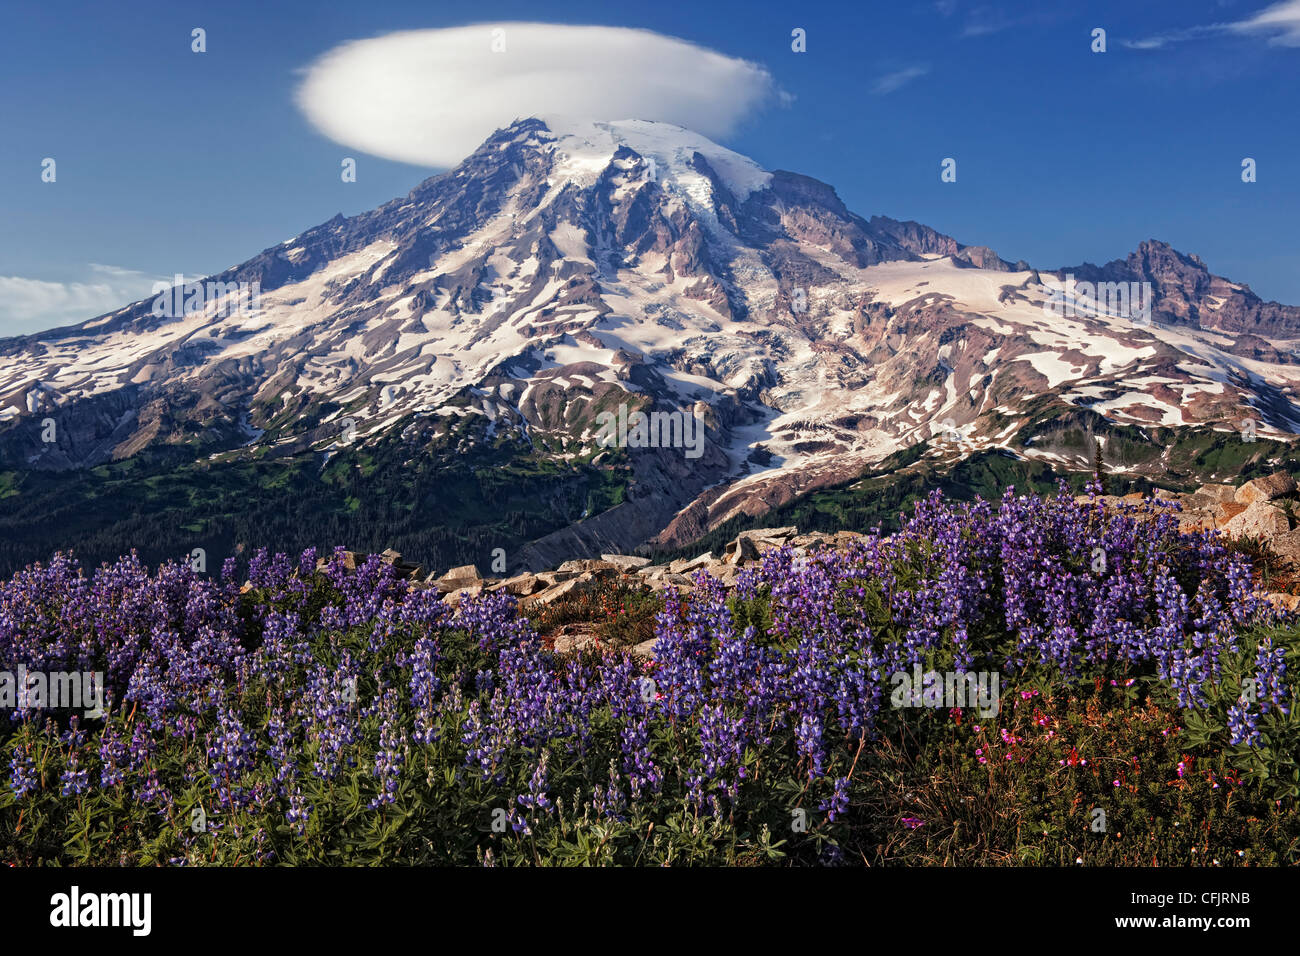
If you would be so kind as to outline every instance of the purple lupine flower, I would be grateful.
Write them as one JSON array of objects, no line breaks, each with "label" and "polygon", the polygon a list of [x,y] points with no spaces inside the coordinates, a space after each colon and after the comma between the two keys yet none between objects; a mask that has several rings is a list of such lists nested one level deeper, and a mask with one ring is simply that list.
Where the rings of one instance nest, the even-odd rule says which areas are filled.
[{"label": "purple lupine flower", "polygon": [[834,787],[831,797],[820,802],[819,809],[827,814],[827,819],[833,822],[847,811],[849,804],[849,780],[846,776],[835,779]]},{"label": "purple lupine flower", "polygon": [[380,712],[382,716],[379,747],[374,760],[374,774],[384,783],[381,793],[370,802],[370,809],[395,802],[401,778],[401,769],[405,761],[404,753],[406,742],[405,733],[396,727],[395,694],[390,688],[383,696]]},{"label": "purple lupine flower", "polygon": [[310,817],[313,808],[306,800],[300,789],[295,786],[288,794],[289,808],[285,814],[286,821],[294,825],[295,832],[299,835],[304,835],[306,831],[306,825]]},{"label": "purple lupine flower", "polygon": [[1230,734],[1230,741],[1233,745],[1242,744],[1253,746],[1259,741],[1260,735],[1257,726],[1257,715],[1253,713],[1249,702],[1239,702],[1230,706],[1228,710],[1228,727]]},{"label": "purple lupine flower", "polygon": [[90,791],[89,770],[81,767],[78,752],[72,751],[66,766],[60,777],[62,796],[79,795]]},{"label": "purple lupine flower", "polygon": [[20,799],[37,788],[39,781],[35,766],[29,754],[25,748],[16,748],[9,762],[10,775],[9,786],[16,799]]},{"label": "purple lupine flower", "polygon": [[1267,714],[1272,707],[1276,707],[1282,715],[1289,715],[1289,710],[1286,702],[1287,696],[1285,677],[1287,666],[1285,660],[1285,649],[1274,647],[1271,638],[1266,638],[1258,647],[1255,662],[1255,677],[1259,691],[1259,708],[1261,714]]},{"label": "purple lupine flower", "polygon": [[546,793],[548,782],[547,764],[549,757],[548,752],[543,751],[536,767],[530,779],[528,793],[517,796],[517,801],[521,807],[534,810],[550,811],[553,806]]}]

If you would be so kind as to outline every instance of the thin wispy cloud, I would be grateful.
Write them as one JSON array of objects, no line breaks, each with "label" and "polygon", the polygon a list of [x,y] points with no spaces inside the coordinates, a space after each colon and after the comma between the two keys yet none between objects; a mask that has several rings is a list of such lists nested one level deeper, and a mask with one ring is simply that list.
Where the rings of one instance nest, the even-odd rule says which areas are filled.
[{"label": "thin wispy cloud", "polygon": [[1284,0],[1261,10],[1244,20],[1193,26],[1122,43],[1128,48],[1140,50],[1158,50],[1182,42],[1202,37],[1231,34],[1263,38],[1272,46],[1300,47],[1300,0]]},{"label": "thin wispy cloud", "polygon": [[[1009,13],[1002,6],[982,4],[968,10],[962,19],[963,26],[960,31],[961,38],[975,38],[991,36],[1009,30],[1050,24],[1063,18],[1063,11],[1044,7],[1035,8],[1025,12],[1017,11]],[[947,16],[956,10],[955,5],[947,11],[940,9],[941,15]]]},{"label": "thin wispy cloud", "polygon": [[991,35],[1010,28],[1016,25],[1018,21],[1005,15],[1001,10],[988,6],[981,6],[973,9],[967,14],[961,34],[964,37],[975,37]]},{"label": "thin wispy cloud", "polygon": [[914,65],[882,76],[873,84],[871,92],[876,95],[886,95],[896,91],[914,80],[926,75],[930,72],[930,67],[926,65]]},{"label": "thin wispy cloud", "polygon": [[445,29],[405,31],[347,43],[329,52],[308,67],[297,93],[298,106],[317,130],[336,142],[378,156],[442,169],[457,164],[494,131],[520,118],[557,116],[604,121],[636,119],[676,123],[718,140],[729,136],[741,122],[767,104],[789,102],[765,68],[676,38],[641,29],[532,23],[488,24]]},{"label": "thin wispy cloud", "polygon": [[1228,25],[1230,29],[1236,33],[1267,36],[1270,45],[1300,47],[1300,0],[1285,0],[1262,10],[1249,19]]},{"label": "thin wispy cloud", "polygon": [[53,281],[17,276],[0,276],[0,336],[15,335],[78,322],[106,313],[149,296],[155,282],[164,278],[117,266],[90,263],[83,278],[73,281]]}]

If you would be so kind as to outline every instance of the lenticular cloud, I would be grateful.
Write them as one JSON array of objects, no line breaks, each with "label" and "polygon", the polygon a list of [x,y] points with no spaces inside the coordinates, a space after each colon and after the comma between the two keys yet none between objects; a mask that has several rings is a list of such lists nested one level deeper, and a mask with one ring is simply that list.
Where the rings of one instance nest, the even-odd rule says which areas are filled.
[{"label": "lenticular cloud", "polygon": [[296,97],[300,109],[321,133],[340,143],[371,154],[420,165],[450,168],[474,150],[490,133],[516,119],[531,116],[598,120],[637,119],[672,122],[716,139],[730,135],[741,121],[779,93],[770,74],[758,65],[646,30],[532,23],[508,23],[401,32],[347,43],[327,53],[307,68]]}]

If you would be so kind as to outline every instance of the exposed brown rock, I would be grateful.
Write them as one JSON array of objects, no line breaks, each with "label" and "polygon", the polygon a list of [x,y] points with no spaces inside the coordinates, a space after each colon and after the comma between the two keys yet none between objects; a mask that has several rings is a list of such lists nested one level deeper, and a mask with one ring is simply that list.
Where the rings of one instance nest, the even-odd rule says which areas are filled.
[{"label": "exposed brown rock", "polygon": [[1225,525],[1246,510],[1246,505],[1235,501],[1229,501],[1227,502],[1222,502],[1213,509],[1213,513],[1219,526]]},{"label": "exposed brown rock", "polygon": [[1237,489],[1233,486],[1226,484],[1206,484],[1199,488],[1195,494],[1219,502],[1234,501]]},{"label": "exposed brown rock", "polygon": [[608,561],[591,559],[576,559],[563,562],[557,570],[561,573],[570,572],[577,573],[603,571],[616,571],[620,569],[618,565]]},{"label": "exposed brown rock", "polygon": [[693,559],[679,559],[670,563],[669,572],[673,574],[689,574],[714,562],[713,552],[707,552]]},{"label": "exposed brown rock", "polygon": [[566,624],[550,636],[553,650],[558,653],[570,653],[593,648],[599,644],[599,638],[596,625],[589,623]]},{"label": "exposed brown rock", "polygon": [[544,585],[549,586],[553,585],[559,582],[569,580],[577,577],[580,572],[572,571],[557,571],[542,571],[537,573],[536,576]]},{"label": "exposed brown rock", "polygon": [[[418,581],[424,579],[424,568],[419,565],[413,565],[402,561],[401,553],[391,549],[387,549],[379,554],[381,563],[391,566],[399,579]],[[368,559],[367,555],[346,549],[343,553],[343,568],[348,571],[355,571],[357,567]],[[332,556],[317,558],[316,569],[321,571],[333,560]]]},{"label": "exposed brown rock", "polygon": [[629,571],[643,568],[650,564],[650,559],[638,556],[614,554],[601,554],[601,560],[615,566],[621,570]]},{"label": "exposed brown rock", "polygon": [[1206,510],[1189,511],[1185,509],[1179,516],[1179,533],[1190,534],[1210,530],[1214,530],[1219,526],[1214,512]]},{"label": "exposed brown rock", "polygon": [[1223,526],[1224,533],[1233,538],[1248,537],[1268,540],[1289,530],[1290,525],[1286,514],[1280,509],[1262,501],[1258,501],[1249,505],[1239,514],[1234,517]]},{"label": "exposed brown rock", "polygon": [[493,592],[502,591],[518,596],[525,596],[533,594],[545,587],[545,583],[539,576],[526,573],[491,585],[488,590]]},{"label": "exposed brown rock", "polygon": [[478,571],[477,567],[473,564],[453,568],[444,574],[439,580],[451,581],[468,580],[480,580],[481,576]]},{"label": "exposed brown rock", "polygon": [[1300,529],[1295,529],[1274,536],[1268,543],[1270,549],[1286,564],[1294,568],[1300,568]]},{"label": "exposed brown rock", "polygon": [[430,582],[446,595],[462,590],[474,585],[481,585],[482,579],[476,566],[471,564],[454,568]]},{"label": "exposed brown rock", "polygon": [[1276,592],[1269,592],[1262,595],[1263,599],[1277,607],[1289,611],[1294,611],[1300,608],[1300,595],[1287,594]]},{"label": "exposed brown rock", "polygon": [[[342,552],[343,564],[343,568],[348,571],[355,571],[358,564],[358,554],[352,551],[346,550]],[[328,566],[333,559],[332,555],[329,557],[317,557],[316,569],[321,570]]]},{"label": "exposed brown rock", "polygon": [[745,561],[759,560],[760,552],[755,539],[742,533],[733,543],[735,547],[727,556],[725,560],[732,564],[738,564]]},{"label": "exposed brown rock", "polygon": [[717,567],[709,569],[711,575],[720,581],[725,587],[733,587],[741,571],[739,567],[724,564]]},{"label": "exposed brown rock", "polygon": [[632,653],[635,656],[647,659],[652,659],[655,655],[657,639],[651,639],[633,646]]},{"label": "exposed brown rock", "polygon": [[471,598],[479,596],[483,591],[483,586],[481,581],[468,586],[456,588],[448,592],[444,593],[442,600],[453,606],[457,605],[467,598]]},{"label": "exposed brown rock", "polygon": [[675,586],[679,588],[689,588],[693,585],[691,578],[684,574],[667,573],[662,575],[648,577],[643,580],[652,590],[658,591],[665,590],[671,586]]},{"label": "exposed brown rock", "polygon": [[1296,491],[1296,482],[1288,472],[1279,471],[1265,477],[1249,481],[1236,490],[1235,501],[1247,505],[1257,502],[1266,502],[1290,495]]}]

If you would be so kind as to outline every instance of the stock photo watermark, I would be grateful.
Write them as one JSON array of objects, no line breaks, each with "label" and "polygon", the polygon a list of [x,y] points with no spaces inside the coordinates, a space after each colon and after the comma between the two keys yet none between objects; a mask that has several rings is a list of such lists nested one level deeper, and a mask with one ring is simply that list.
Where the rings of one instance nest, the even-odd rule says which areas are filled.
[{"label": "stock photo watermark", "polygon": [[82,892],[79,886],[73,885],[68,893],[55,893],[50,900],[51,910],[49,921],[51,926],[57,928],[130,928],[134,936],[141,937],[151,935],[151,922],[152,896],[149,892],[115,893],[104,892],[98,893]]},{"label": "stock photo watermark", "polygon": [[911,673],[904,671],[895,672],[890,679],[893,689],[890,700],[893,708],[974,708],[984,717],[994,717],[1000,712],[1000,676],[998,672],[949,671],[941,672],[933,670],[922,672],[918,663]]},{"label": "stock photo watermark", "polygon": [[1150,282],[1100,282],[1080,281],[1072,274],[1066,274],[1060,288],[1049,286],[1051,294],[1043,303],[1043,310],[1046,315],[1059,318],[1084,318],[1102,316],[1127,319],[1136,325],[1149,326],[1152,321],[1153,288]]},{"label": "stock photo watermark", "polygon": [[177,274],[171,283],[161,281],[154,283],[152,290],[154,297],[151,312],[157,318],[181,318],[192,315],[205,314],[219,318],[252,314],[260,309],[261,281],[245,282],[196,281],[188,283],[182,275]]},{"label": "stock photo watermark", "polygon": [[638,410],[630,413],[626,404],[619,404],[617,412],[603,411],[596,416],[598,427],[596,439],[599,447],[654,448],[683,448],[688,459],[698,459],[703,453],[705,430],[704,416],[699,410],[645,413]]},{"label": "stock photo watermark", "polygon": [[104,671],[30,671],[20,663],[16,672],[0,671],[0,709],[57,709],[82,710],[85,717],[95,718],[104,716]]}]

